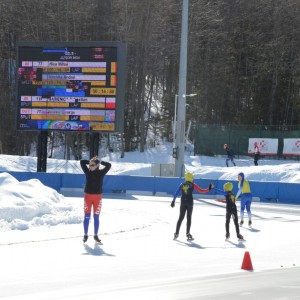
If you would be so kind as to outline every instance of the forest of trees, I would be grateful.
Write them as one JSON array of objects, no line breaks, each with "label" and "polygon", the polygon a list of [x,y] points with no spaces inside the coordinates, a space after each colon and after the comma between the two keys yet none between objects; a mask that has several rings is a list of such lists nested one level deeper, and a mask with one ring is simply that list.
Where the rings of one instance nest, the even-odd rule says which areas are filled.
[{"label": "forest of trees", "polygon": [[[126,152],[136,148],[143,152],[146,143],[154,143],[149,133],[158,130],[161,138],[172,140],[172,125],[171,120],[174,115],[174,98],[178,91],[179,56],[182,0],[26,0],[0,0],[0,74],[1,78],[0,109],[0,153],[7,154],[27,155],[29,146],[37,139],[37,132],[16,132],[16,87],[15,76],[16,40],[25,41],[121,41],[127,44],[127,68],[124,143]],[[197,93],[196,97],[188,100],[187,117],[194,124],[236,124],[299,125],[300,86],[300,0],[221,0],[217,1],[205,0],[189,0],[189,19],[187,93]],[[70,133],[71,141],[87,140],[76,133]],[[159,100],[159,111],[153,111]]]}]

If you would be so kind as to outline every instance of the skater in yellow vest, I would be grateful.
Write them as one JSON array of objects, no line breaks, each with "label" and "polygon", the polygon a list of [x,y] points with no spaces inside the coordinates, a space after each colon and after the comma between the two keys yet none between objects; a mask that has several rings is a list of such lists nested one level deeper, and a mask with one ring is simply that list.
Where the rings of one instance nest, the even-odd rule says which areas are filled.
[{"label": "skater in yellow vest", "polygon": [[252,195],[250,186],[249,182],[245,179],[245,177],[244,173],[239,173],[238,176],[238,182],[239,180],[238,187],[238,191],[236,195],[236,199],[241,198],[240,217],[240,225],[242,226],[244,222],[244,211],[246,207],[246,209],[248,217],[248,225],[250,226],[252,225],[252,221],[251,217],[252,217],[251,209],[252,199]]}]

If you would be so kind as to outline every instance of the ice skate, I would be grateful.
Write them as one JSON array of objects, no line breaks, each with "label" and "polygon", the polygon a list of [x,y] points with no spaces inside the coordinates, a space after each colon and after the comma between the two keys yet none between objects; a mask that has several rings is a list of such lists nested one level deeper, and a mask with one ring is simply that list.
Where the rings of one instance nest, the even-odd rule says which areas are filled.
[{"label": "ice skate", "polygon": [[253,220],[249,219],[248,224],[248,225],[251,229],[252,225],[252,221]]},{"label": "ice skate", "polygon": [[243,226],[244,222],[243,218],[242,220],[241,218],[240,225],[241,226]]},{"label": "ice skate", "polygon": [[237,233],[237,237],[239,241],[245,241],[243,236],[239,233],[238,235]]},{"label": "ice skate", "polygon": [[178,233],[174,233],[174,237],[173,240],[176,240],[178,238],[179,234]]},{"label": "ice skate", "polygon": [[226,239],[227,241],[230,237],[230,233],[226,233]]},{"label": "ice skate", "polygon": [[83,243],[85,243],[88,239],[88,235],[84,235],[83,239]]},{"label": "ice skate", "polygon": [[185,236],[187,236],[187,240],[190,241],[194,240],[193,236],[189,233]]},{"label": "ice skate", "polygon": [[102,245],[102,243],[97,234],[96,236],[95,234],[94,238],[95,242],[100,245]]}]

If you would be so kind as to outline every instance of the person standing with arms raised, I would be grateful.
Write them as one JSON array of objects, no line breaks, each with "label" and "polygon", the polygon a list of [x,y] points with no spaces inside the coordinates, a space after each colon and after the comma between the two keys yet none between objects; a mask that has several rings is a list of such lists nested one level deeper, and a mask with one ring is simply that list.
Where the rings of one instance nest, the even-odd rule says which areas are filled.
[{"label": "person standing with arms raised", "polygon": [[[84,220],[83,224],[84,228],[84,233],[83,242],[85,243],[88,239],[88,232],[89,224],[92,210],[93,208],[94,226],[94,240],[98,243],[102,243],[98,236],[99,224],[99,220],[102,204],[102,192],[103,178],[111,168],[111,164],[108,162],[100,161],[96,155],[90,160],[81,160],[80,163],[82,169],[85,174],[86,178],[86,182],[84,192],[85,192],[84,199]],[[100,164],[104,166],[104,168],[100,170]],[[86,166],[89,165],[89,167]]]}]

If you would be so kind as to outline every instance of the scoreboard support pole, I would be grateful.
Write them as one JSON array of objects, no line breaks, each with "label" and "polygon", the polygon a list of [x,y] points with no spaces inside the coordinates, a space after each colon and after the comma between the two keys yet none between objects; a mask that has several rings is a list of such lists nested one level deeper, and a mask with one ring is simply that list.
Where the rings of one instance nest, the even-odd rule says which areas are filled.
[{"label": "scoreboard support pole", "polygon": [[90,158],[91,158],[97,155],[98,157],[99,147],[100,135],[99,133],[91,132],[89,133],[90,137]]},{"label": "scoreboard support pole", "polygon": [[39,131],[38,141],[37,150],[37,172],[46,172],[47,166],[47,147],[48,135],[48,131]]}]

